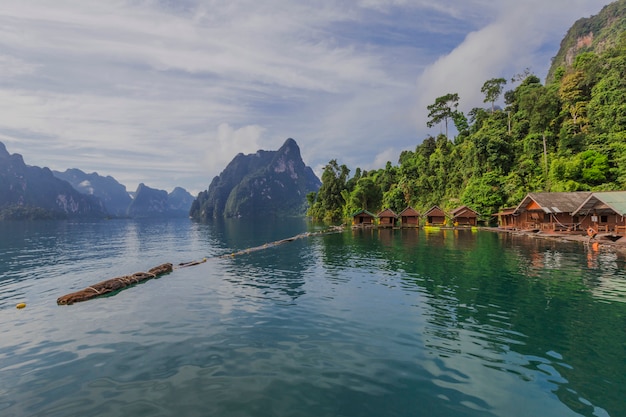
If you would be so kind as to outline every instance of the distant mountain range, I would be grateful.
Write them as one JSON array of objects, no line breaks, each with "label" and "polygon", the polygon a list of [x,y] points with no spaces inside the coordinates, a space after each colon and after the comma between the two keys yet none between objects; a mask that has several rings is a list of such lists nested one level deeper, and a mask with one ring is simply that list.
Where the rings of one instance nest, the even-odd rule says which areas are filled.
[{"label": "distant mountain range", "polygon": [[194,198],[191,194],[181,187],[176,187],[169,195],[166,191],[151,188],[141,183],[133,194],[127,192],[126,187],[110,176],[103,177],[96,173],[88,174],[78,169],[69,169],[64,172],[52,171],[55,176],[70,183],[74,188],[84,194],[95,196],[102,201],[109,215],[116,217],[144,218],[149,217],[188,217],[190,208]]},{"label": "distant mountain range", "polygon": [[110,176],[103,177],[96,173],[87,174],[79,169],[67,169],[65,172],[53,171],[54,176],[70,183],[72,187],[83,194],[95,196],[101,200],[104,204],[108,213],[113,216],[120,217],[126,216],[128,208],[133,200],[126,189],[126,187]]},{"label": "distant mountain range", "polygon": [[194,219],[203,221],[223,217],[243,217],[287,215],[304,215],[306,208],[306,195],[310,192],[319,190],[321,183],[310,167],[306,166],[302,160],[299,148],[295,140],[288,138],[278,151],[268,151],[260,150],[253,154],[245,155],[240,153],[230,162],[220,175],[214,178],[206,191],[201,192],[193,202],[189,215]]},{"label": "distant mountain range", "polygon": [[127,216],[134,218],[159,217],[188,217],[191,205],[194,199],[192,195],[182,188],[176,187],[169,195],[166,191],[151,188],[141,183],[138,187],[135,196],[127,210]]},{"label": "distant mountain range", "polygon": [[169,195],[166,191],[149,188],[143,184],[138,185],[134,200],[124,186],[110,176],[103,177],[96,173],[88,174],[78,169],[69,169],[64,172],[53,171],[49,169],[26,165],[21,154],[9,154],[4,144],[0,141],[0,220],[13,219],[48,219],[123,217],[137,218],[154,217],[187,217],[194,197],[184,189],[177,187]]}]

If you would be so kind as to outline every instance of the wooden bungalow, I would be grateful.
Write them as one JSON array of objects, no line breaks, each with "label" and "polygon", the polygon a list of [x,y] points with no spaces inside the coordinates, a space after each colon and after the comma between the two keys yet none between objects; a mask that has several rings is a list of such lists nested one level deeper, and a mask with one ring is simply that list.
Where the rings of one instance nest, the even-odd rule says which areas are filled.
[{"label": "wooden bungalow", "polygon": [[353,226],[373,226],[375,223],[376,215],[364,209],[357,212],[352,215],[353,221]]},{"label": "wooden bungalow", "polygon": [[545,192],[541,193],[529,193],[516,208],[514,219],[515,228],[523,230],[552,231],[570,231],[581,230],[578,216],[574,214],[580,206],[591,194],[590,192]]},{"label": "wooden bungalow", "polygon": [[450,213],[452,217],[452,223],[456,226],[477,226],[478,213],[474,210],[466,206],[462,206],[455,209]]},{"label": "wooden bungalow", "polygon": [[578,217],[581,230],[587,230],[590,226],[596,232],[611,232],[620,235],[626,235],[626,191],[615,191],[611,192],[595,192],[588,196],[575,211],[574,215]]},{"label": "wooden bungalow", "polygon": [[516,207],[506,207],[501,209],[501,211],[492,215],[493,216],[497,217],[498,227],[504,229],[516,229],[515,220],[515,211]]},{"label": "wooden bungalow", "polygon": [[409,206],[402,211],[399,215],[401,222],[401,227],[419,227],[419,220],[420,214],[416,210]]},{"label": "wooden bungalow", "polygon": [[427,225],[440,226],[445,225],[447,217],[444,211],[437,206],[434,206],[428,210],[425,214],[427,221]]},{"label": "wooden bungalow", "polygon": [[379,221],[379,227],[396,227],[398,219],[398,215],[392,210],[387,208],[377,214]]}]

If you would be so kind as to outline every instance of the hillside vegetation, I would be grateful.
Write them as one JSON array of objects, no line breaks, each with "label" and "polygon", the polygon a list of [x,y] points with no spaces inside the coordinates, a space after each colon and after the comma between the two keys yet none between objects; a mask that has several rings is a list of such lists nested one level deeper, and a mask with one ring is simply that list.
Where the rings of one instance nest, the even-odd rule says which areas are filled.
[{"label": "hillside vegetation", "polygon": [[553,81],[556,70],[560,67],[568,68],[572,66],[574,58],[580,53],[591,51],[597,53],[602,53],[608,48],[614,46],[618,40],[621,33],[626,30],[626,0],[620,0],[605,6],[598,15],[587,18],[582,18],[575,22],[569,30],[561,42],[559,51],[553,60],[547,78],[549,82]]},{"label": "hillside vegetation", "polygon": [[[559,52],[563,57],[569,53],[569,59],[555,57],[552,73],[544,85],[536,75],[527,72],[509,79],[495,78],[475,87],[485,95],[484,102],[465,115],[457,109],[460,98],[455,92],[444,95],[427,108],[430,126],[453,124],[458,132],[454,138],[443,135],[428,137],[412,151],[401,152],[397,165],[390,163],[383,169],[366,172],[356,167],[351,177],[351,169],[332,159],[324,169],[320,191],[307,195],[310,217],[336,222],[363,208],[375,212],[383,208],[390,208],[397,212],[410,205],[422,212],[435,204],[447,210],[464,204],[478,211],[486,219],[503,207],[515,205],[529,192],[543,191],[626,190],[626,34],[625,30],[626,0],[622,0],[605,7],[597,16],[577,22],[569,32]],[[589,46],[572,50],[568,36]],[[505,109],[497,109],[493,104],[504,97]]]}]

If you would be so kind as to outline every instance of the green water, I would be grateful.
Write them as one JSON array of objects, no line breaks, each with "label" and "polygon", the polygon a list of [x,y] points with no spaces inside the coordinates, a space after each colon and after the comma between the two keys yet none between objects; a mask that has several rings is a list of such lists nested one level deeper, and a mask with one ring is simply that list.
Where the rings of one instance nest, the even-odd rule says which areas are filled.
[{"label": "green water", "polygon": [[[405,230],[354,230],[303,239],[241,256],[216,257],[319,228],[304,221],[256,222],[235,221],[201,225],[181,220],[166,222],[144,221],[0,223],[0,416],[602,416],[626,416],[626,259],[621,254],[606,250],[595,252],[578,243],[560,243],[490,232]],[[111,277],[144,270],[166,261],[175,263],[208,257],[207,262],[131,288],[109,297],[62,307],[56,305],[56,297]],[[19,301],[28,303],[24,310],[14,308]]]}]

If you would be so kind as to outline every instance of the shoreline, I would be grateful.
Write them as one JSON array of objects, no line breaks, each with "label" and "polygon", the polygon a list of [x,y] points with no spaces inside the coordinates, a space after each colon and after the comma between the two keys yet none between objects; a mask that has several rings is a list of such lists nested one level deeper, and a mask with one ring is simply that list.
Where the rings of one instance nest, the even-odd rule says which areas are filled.
[{"label": "shoreline", "polygon": [[[622,253],[626,254],[626,238],[617,236],[609,233],[599,234],[593,238],[589,238],[587,235],[581,234],[548,233],[540,231],[536,232],[530,231],[505,229],[494,227],[479,227],[479,229],[498,233],[506,233],[531,238],[565,242],[579,242],[586,246],[592,246],[597,243],[597,249],[603,248],[608,249],[613,249]],[[619,237],[615,240],[613,240],[609,237]]]},{"label": "shoreline", "polygon": [[511,229],[495,227],[479,226],[437,226],[401,227],[382,227],[378,225],[366,224],[368,225],[351,225],[352,230],[365,229],[411,229],[452,230],[480,230],[495,233],[503,233],[519,236],[524,236],[528,238],[548,240],[556,242],[580,242],[583,246],[591,248],[595,251],[603,250],[612,250],[620,253],[626,256],[626,237],[615,235],[611,233],[606,233],[598,234],[593,238],[590,239],[588,235],[580,233],[575,234],[564,232],[551,232]]}]

